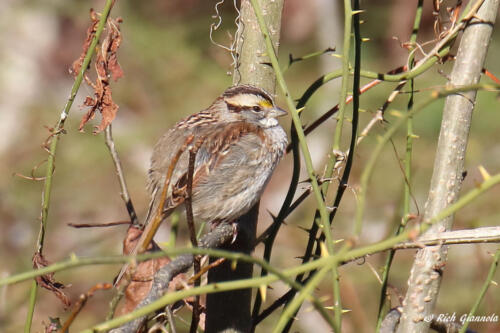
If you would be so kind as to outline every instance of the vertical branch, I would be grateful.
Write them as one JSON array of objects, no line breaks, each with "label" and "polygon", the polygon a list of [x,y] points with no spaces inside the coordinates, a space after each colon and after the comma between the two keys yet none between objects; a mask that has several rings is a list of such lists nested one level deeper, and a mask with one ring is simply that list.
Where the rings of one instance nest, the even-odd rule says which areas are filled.
[{"label": "vertical branch", "polygon": [[[80,70],[73,84],[70,95],[55,127],[53,130],[49,150],[49,155],[47,161],[47,167],[43,191],[40,230],[39,235],[37,240],[36,251],[41,254],[43,250],[44,241],[47,224],[51,195],[53,174],[55,169],[55,159],[59,137],[64,131],[64,126],[70,110],[83,79],[84,73],[88,67],[98,42],[103,31],[110,12],[114,4],[114,0],[107,0],[101,15],[99,23],[94,37],[88,49]],[[25,333],[30,332],[37,294],[37,283],[33,281],[31,287],[29,301],[28,311],[24,329]]]},{"label": "vertical branch", "polygon": [[[429,194],[424,215],[424,220],[428,220],[457,201],[463,179],[464,161],[472,113],[474,107],[476,92],[472,91],[459,94],[451,95],[446,98],[436,156]],[[443,267],[446,261],[447,246],[433,246],[418,251],[410,275],[408,283],[409,287],[403,302],[403,311],[398,332],[427,332],[430,323],[423,320],[428,315],[432,314],[439,290]],[[478,83],[488,47],[500,0],[485,0],[474,18],[470,20],[464,32],[458,51],[455,63],[452,70],[450,84],[456,86]],[[430,235],[450,229],[453,221],[453,216],[449,216],[435,224],[426,233]]]},{"label": "vertical branch", "polygon": [[[404,162],[405,178],[403,204],[403,209],[401,221],[396,233],[397,236],[403,231],[410,211],[411,193],[411,168],[412,164],[413,130],[413,120],[410,116],[407,121],[406,153]],[[382,284],[377,324],[377,331],[379,330],[383,320],[390,307],[390,300],[388,303],[387,290],[390,269],[395,254],[395,250],[390,250],[387,256],[382,275]],[[414,64],[414,58],[417,38],[423,11],[423,0],[419,0],[417,5],[412,32],[410,39],[410,52],[408,60],[408,70],[411,70]],[[413,89],[414,91],[414,79],[409,79],[410,90],[411,89],[407,107],[407,113],[413,108],[414,100]]]},{"label": "vertical branch", "polygon": [[[248,0],[242,0],[240,7],[240,25],[237,37],[237,44],[236,48],[238,56],[238,61],[233,74],[233,84],[251,84],[261,88],[272,94],[275,92],[276,84],[276,78],[273,69],[269,64],[271,60],[266,46],[265,41],[250,1]],[[263,11],[266,24],[268,26],[270,35],[275,53],[278,51],[281,26],[281,17],[284,0],[258,0]]]},{"label": "vertical branch", "polygon": [[192,195],[193,179],[194,167],[196,155],[196,151],[193,149],[189,149],[189,158],[187,176],[187,190],[185,202],[186,210],[186,214],[190,236],[191,243],[193,247],[197,247],[198,243],[196,237],[196,232],[194,223],[194,219],[192,205]]},{"label": "vertical branch", "polygon": [[[348,91],[349,76],[350,72],[349,67],[349,60],[352,29],[352,16],[353,14],[351,6],[351,0],[344,0],[344,27],[342,63],[342,82],[339,103],[339,109],[336,128],[333,143],[332,150],[340,150],[340,142],[342,134],[346,104],[346,100]],[[332,172],[336,161],[336,156],[332,156],[327,167],[327,173]]]},{"label": "vertical branch", "polygon": [[[241,0],[239,26],[237,37],[236,51],[238,58],[233,75],[233,84],[250,84],[262,88],[272,94],[275,92],[276,79],[273,68],[269,65],[270,61],[264,38],[249,0]],[[231,328],[239,332],[249,332],[251,328],[250,308],[251,304],[251,288],[207,295],[206,326],[206,333],[222,331]],[[236,241],[226,249],[234,251],[249,253],[253,251],[259,207],[258,202],[248,213],[238,219],[238,235]],[[284,0],[258,0],[265,13],[264,18],[269,29],[273,48],[277,53],[279,42],[281,23],[281,16]],[[239,262],[235,270],[231,268],[231,262],[226,262],[210,270],[208,276],[209,282],[217,282],[247,278],[252,276],[253,270],[252,264]]]}]

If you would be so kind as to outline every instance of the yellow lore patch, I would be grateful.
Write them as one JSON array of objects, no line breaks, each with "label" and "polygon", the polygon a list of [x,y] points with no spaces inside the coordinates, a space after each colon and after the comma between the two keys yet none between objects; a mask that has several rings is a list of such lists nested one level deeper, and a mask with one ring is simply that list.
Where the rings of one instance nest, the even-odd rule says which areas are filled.
[{"label": "yellow lore patch", "polygon": [[273,107],[273,106],[269,101],[265,100],[260,100],[258,104],[262,107],[265,108],[269,108]]}]

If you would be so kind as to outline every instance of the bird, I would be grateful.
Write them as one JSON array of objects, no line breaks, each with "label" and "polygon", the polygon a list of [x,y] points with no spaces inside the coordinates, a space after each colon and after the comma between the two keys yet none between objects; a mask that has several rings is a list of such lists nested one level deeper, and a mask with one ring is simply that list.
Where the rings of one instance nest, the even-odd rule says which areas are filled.
[{"label": "bird", "polygon": [[[285,110],[277,107],[272,96],[263,89],[250,85],[236,85],[227,89],[207,108],[180,121],[164,134],[155,145],[148,174],[148,188],[151,194],[151,199],[145,222],[145,229],[135,248],[130,254],[135,255],[146,250],[160,223],[186,201],[189,176],[190,155],[195,157],[192,163],[191,205],[194,218],[214,224],[223,223],[231,223],[247,212],[257,203],[273,172],[284,154],[288,142],[286,133],[276,119],[287,114]],[[125,266],[115,281],[117,283],[127,268]]]}]

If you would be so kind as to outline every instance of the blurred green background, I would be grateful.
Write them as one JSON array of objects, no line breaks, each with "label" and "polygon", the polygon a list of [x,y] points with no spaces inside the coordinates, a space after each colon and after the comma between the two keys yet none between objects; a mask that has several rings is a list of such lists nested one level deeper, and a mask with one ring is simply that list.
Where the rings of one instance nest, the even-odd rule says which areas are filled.
[{"label": "blurred green background", "polygon": [[[89,21],[89,8],[101,10],[105,1],[41,1],[3,0],[0,5],[0,191],[0,277],[29,270],[39,228],[42,183],[15,177],[15,173],[30,175],[32,169],[48,157],[42,148],[66,101],[73,81],[67,70],[79,55]],[[188,0],[160,1],[124,1],[117,1],[111,16],[123,18],[123,42],[117,56],[126,76],[112,85],[115,102],[121,107],[112,128],[136,211],[143,217],[149,200],[145,187],[149,156],[158,137],[182,117],[207,107],[231,82],[231,55],[211,42],[209,36],[210,25],[215,22],[215,1]],[[127,220],[127,212],[120,198],[118,182],[102,135],[92,135],[92,128],[99,123],[99,116],[80,133],[77,127],[85,111],[81,106],[90,88],[82,86],[68,121],[57,152],[51,204],[44,254],[52,262],[67,258],[70,253],[82,256],[119,254],[126,227],[79,229],[68,227],[67,223],[99,223]],[[285,0],[280,51],[281,66],[286,68],[289,53],[296,57],[335,46],[339,54],[342,43],[343,9],[339,1],[317,0],[311,1]],[[407,51],[399,45],[409,39],[416,1],[377,1],[364,2],[362,35],[371,40],[363,44],[362,67],[382,73],[406,63]],[[399,217],[404,180],[399,163],[405,149],[404,134],[402,130],[394,140],[394,148],[387,146],[378,163],[368,194],[368,203],[361,243],[375,242],[392,234]],[[464,314],[469,310],[486,275],[495,245],[464,245],[451,247],[436,312]],[[376,254],[363,263],[352,263],[341,268],[343,306],[353,311],[345,315],[344,332],[373,332],[377,313],[380,285],[372,269],[379,271],[386,256]],[[481,164],[493,174],[500,171],[500,143],[498,95],[480,92],[476,107],[466,163],[467,173],[463,193],[483,180],[476,169]],[[443,102],[439,100],[415,117],[414,178],[411,189],[415,199],[412,212],[422,214],[429,185]],[[310,227],[314,212],[314,200],[310,198],[288,218],[276,241],[272,265],[282,268],[298,265],[308,235],[297,227]],[[356,203],[355,194],[364,165],[385,126],[378,124],[357,150],[350,183],[334,225],[334,238],[349,237]],[[24,325],[30,281],[0,288],[0,332],[20,332]],[[294,98],[298,98],[316,78],[339,67],[339,59],[330,54],[293,64],[286,72],[286,78]],[[456,215],[455,229],[498,225],[500,188],[495,188]],[[57,273],[56,280],[72,285],[67,291],[73,300],[98,282],[110,281],[119,270],[119,266],[95,266]],[[292,159],[288,155],[281,163],[262,199],[259,232],[271,223],[269,212],[276,214],[286,194]],[[339,85],[337,81],[328,83],[312,99],[303,113],[304,124],[310,123],[338,102]],[[330,119],[308,138],[317,172],[322,173],[336,123]],[[50,317],[68,317],[60,302],[46,290],[40,290],[32,332],[42,332]],[[414,251],[397,252],[390,280],[394,306],[404,294]],[[103,320],[112,292],[96,292],[72,327],[76,331]],[[361,97],[361,129],[369,121],[396,84],[382,84]],[[218,43],[229,45],[235,31],[233,2],[227,0],[221,8],[222,23],[212,36]],[[301,332],[324,332],[326,327],[309,305],[304,304],[292,331]],[[446,83],[451,64],[436,66],[416,80],[416,88],[423,90]],[[485,66],[493,73],[500,76],[500,34],[496,30]],[[478,314],[500,313],[500,296],[497,286],[491,286]],[[432,9],[426,5],[419,43],[434,39]],[[499,332],[498,323],[470,325],[479,332]],[[270,291],[266,305],[286,290],[283,284],[275,284]],[[403,111],[408,95],[401,94],[391,107]],[[274,322],[271,316],[257,330],[264,333]],[[158,234],[159,242],[169,239],[166,225]],[[183,225],[179,245],[187,245],[187,234]],[[326,284],[317,293],[328,298],[330,285]],[[348,146],[350,123],[345,128],[344,149]],[[44,175],[44,164],[33,173],[39,177]],[[417,102],[429,93],[424,91],[416,95]],[[288,130],[291,119],[285,119],[282,124]],[[278,94],[279,105],[285,106],[282,97]],[[260,245],[254,255],[262,255]]]}]

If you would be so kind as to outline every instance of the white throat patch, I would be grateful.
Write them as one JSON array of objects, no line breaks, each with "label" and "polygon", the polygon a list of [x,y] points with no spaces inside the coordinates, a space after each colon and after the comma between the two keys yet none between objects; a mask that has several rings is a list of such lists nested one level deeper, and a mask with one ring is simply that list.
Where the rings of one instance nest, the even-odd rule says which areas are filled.
[{"label": "white throat patch", "polygon": [[278,121],[274,118],[264,118],[260,120],[259,121],[259,122],[262,126],[267,128],[268,127],[273,127],[278,125]]}]

